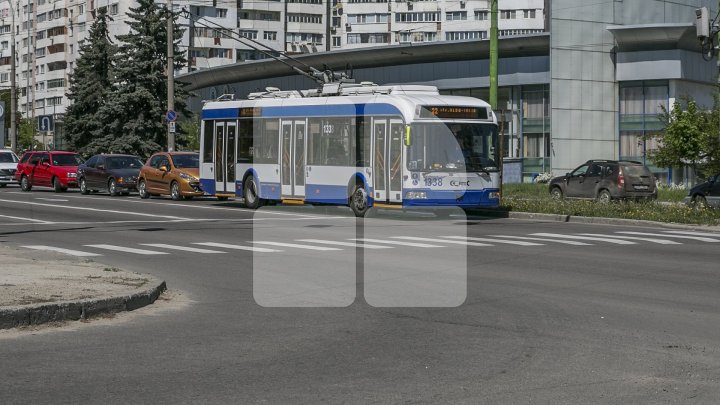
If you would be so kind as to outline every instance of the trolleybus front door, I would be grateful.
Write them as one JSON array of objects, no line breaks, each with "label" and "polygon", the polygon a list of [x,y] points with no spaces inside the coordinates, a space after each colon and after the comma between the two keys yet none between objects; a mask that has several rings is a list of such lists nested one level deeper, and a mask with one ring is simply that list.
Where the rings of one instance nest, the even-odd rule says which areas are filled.
[{"label": "trolleybus front door", "polygon": [[216,185],[216,193],[221,194],[235,194],[236,140],[236,122],[217,121],[215,125],[215,136],[214,143],[215,147],[214,160],[214,166]]},{"label": "trolleybus front door", "polygon": [[401,121],[391,119],[388,126],[388,120],[382,119],[373,119],[373,180],[374,200],[380,203],[393,203],[402,201],[402,137],[403,125]]},{"label": "trolleybus front door", "polygon": [[282,127],[281,150],[281,175],[282,195],[288,197],[305,197],[305,142],[306,138],[305,133],[305,121],[282,121]]}]

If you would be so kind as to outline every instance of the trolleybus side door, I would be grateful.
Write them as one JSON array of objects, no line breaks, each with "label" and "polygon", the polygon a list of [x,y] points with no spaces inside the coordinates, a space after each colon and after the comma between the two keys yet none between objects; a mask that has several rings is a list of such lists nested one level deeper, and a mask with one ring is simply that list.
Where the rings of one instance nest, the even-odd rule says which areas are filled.
[{"label": "trolleybus side door", "polygon": [[401,120],[390,120],[389,124],[387,119],[373,119],[373,177],[374,199],[379,202],[402,202],[402,175],[403,171],[402,158],[403,134],[404,126]]},{"label": "trolleybus side door", "polygon": [[216,193],[236,194],[235,186],[236,150],[237,124],[235,121],[216,121],[215,125],[214,144],[215,149],[214,158],[214,167],[216,186]]},{"label": "trolleybus side door", "polygon": [[292,121],[288,120],[282,122],[281,137],[281,177],[282,195],[290,197],[305,197],[305,178],[306,174],[305,167],[306,164],[305,159],[306,125],[304,120],[298,120]]}]

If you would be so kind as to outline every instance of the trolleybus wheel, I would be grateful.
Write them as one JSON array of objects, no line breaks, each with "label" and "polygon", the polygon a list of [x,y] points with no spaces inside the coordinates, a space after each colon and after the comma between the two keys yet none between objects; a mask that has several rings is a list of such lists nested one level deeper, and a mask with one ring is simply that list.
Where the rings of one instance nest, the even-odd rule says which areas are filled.
[{"label": "trolleybus wheel", "polygon": [[349,200],[349,204],[352,210],[357,217],[364,217],[368,210],[368,196],[363,184],[356,184],[351,195]]},{"label": "trolleybus wheel", "polygon": [[244,203],[246,207],[253,210],[259,208],[261,205],[256,182],[256,181],[253,175],[247,177],[243,185],[243,193]]}]

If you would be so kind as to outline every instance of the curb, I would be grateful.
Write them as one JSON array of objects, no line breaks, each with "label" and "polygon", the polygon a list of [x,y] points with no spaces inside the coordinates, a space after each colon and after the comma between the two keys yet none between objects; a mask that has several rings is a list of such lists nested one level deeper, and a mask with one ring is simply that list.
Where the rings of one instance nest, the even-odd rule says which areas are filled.
[{"label": "curb", "polygon": [[51,322],[74,320],[81,320],[102,314],[107,314],[125,311],[132,311],[154,303],[157,299],[167,289],[166,282],[150,277],[154,287],[132,294],[123,296],[94,298],[77,301],[67,301],[29,306],[8,307],[0,308],[0,330],[24,326],[38,325]]}]

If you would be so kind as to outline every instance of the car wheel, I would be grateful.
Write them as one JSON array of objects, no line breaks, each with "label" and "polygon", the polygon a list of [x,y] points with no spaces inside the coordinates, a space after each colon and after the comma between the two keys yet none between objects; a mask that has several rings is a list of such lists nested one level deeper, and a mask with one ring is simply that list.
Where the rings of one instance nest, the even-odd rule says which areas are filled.
[{"label": "car wheel", "polygon": [[182,196],[179,183],[177,181],[173,181],[170,186],[170,193],[172,200],[179,201],[177,200],[182,200]]},{"label": "car wheel", "polygon": [[597,198],[598,202],[603,203],[609,203],[612,199],[612,197],[609,191],[605,189],[602,189],[598,194]]},{"label": "car wheel", "polygon": [[145,181],[141,179],[138,183],[138,189],[139,195],[141,199],[146,199],[150,197],[150,195],[147,190]]},{"label": "car wheel", "polygon": [[64,191],[62,186],[58,177],[54,177],[52,181],[53,187],[53,188],[56,193]]},{"label": "car wheel", "polygon": [[552,199],[559,200],[563,199],[564,197],[562,190],[561,191],[560,187],[553,187],[550,191],[550,195]]},{"label": "car wheel", "polygon": [[702,195],[699,194],[694,196],[692,202],[693,202],[693,206],[697,208],[708,208],[707,199]]},{"label": "car wheel", "polygon": [[30,191],[32,188],[32,186],[30,182],[28,177],[25,175],[23,175],[20,182],[21,190],[24,191]]},{"label": "car wheel", "polygon": [[364,217],[368,210],[368,196],[364,186],[361,182],[360,184],[356,184],[350,197],[349,205],[352,210],[357,217]]},{"label": "car wheel", "polygon": [[116,180],[111,178],[108,183],[108,191],[111,196],[117,196],[118,194],[117,185]]},{"label": "car wheel", "polygon": [[252,209],[256,209],[260,207],[260,200],[256,182],[253,176],[249,176],[245,181],[243,187],[243,191],[244,203],[247,208]]},{"label": "car wheel", "polygon": [[91,192],[90,191],[87,187],[86,181],[84,177],[81,177],[79,181],[79,186],[81,194],[86,195],[87,195]]}]

